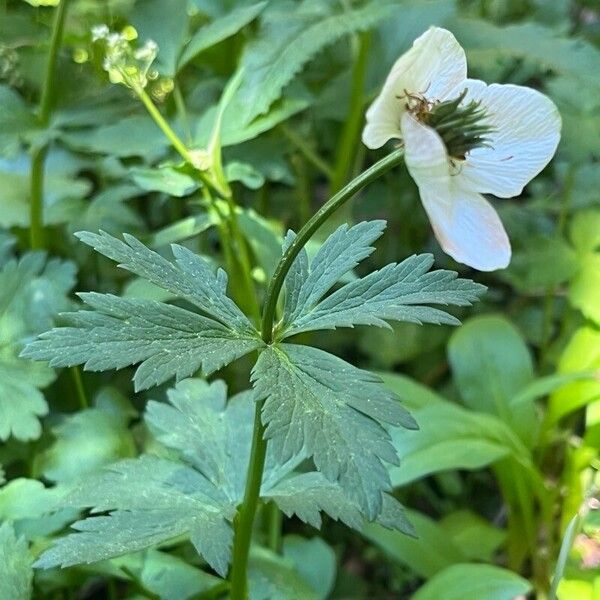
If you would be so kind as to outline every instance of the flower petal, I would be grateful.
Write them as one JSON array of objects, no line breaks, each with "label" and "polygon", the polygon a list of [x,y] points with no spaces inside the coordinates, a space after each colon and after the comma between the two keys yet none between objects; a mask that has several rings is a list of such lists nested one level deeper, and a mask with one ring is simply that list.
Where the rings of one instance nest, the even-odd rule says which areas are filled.
[{"label": "flower petal", "polygon": [[550,99],[538,91],[525,87],[509,84],[504,85],[496,84],[489,85],[477,80],[467,80],[456,88],[457,94],[466,87],[469,91],[464,101],[479,100],[489,116],[487,122],[497,130],[489,134],[491,148],[475,148],[468,155],[462,166],[460,176],[468,188],[481,193],[488,193],[505,198],[519,195],[525,185],[545,167],[555,153],[560,138],[561,118],[555,105]]},{"label": "flower petal", "polygon": [[498,215],[492,206],[479,194],[463,187],[461,179],[454,174],[443,141],[435,130],[422,124],[407,113],[402,117],[402,129],[406,150],[405,161],[411,175],[417,184],[422,202],[431,222],[435,235],[444,251],[457,261],[482,271],[491,271],[504,268],[509,264],[511,253],[510,242]]},{"label": "flower petal", "polygon": [[370,148],[379,148],[392,138],[401,138],[400,123],[402,115],[406,110],[404,96],[405,92],[426,94],[428,100],[442,100],[462,81],[466,79],[466,59],[464,51],[450,31],[432,26],[414,42],[412,47],[398,59],[392,68],[380,93],[366,113],[367,123],[363,131],[363,143]]}]

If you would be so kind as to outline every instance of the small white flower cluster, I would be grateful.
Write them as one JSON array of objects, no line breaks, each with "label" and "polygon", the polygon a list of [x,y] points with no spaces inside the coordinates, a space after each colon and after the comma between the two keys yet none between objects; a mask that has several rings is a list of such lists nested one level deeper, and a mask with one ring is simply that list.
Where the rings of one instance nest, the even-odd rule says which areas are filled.
[{"label": "small white flower cluster", "polygon": [[158,46],[154,41],[148,40],[140,47],[134,48],[131,42],[137,38],[137,34],[133,28],[127,28],[121,33],[111,32],[107,25],[99,25],[92,28],[92,41],[105,43],[105,55],[103,66],[108,73],[111,82],[117,84],[121,83],[132,88],[145,88],[149,79],[155,79],[159,73],[149,70],[155,59],[158,51]]}]

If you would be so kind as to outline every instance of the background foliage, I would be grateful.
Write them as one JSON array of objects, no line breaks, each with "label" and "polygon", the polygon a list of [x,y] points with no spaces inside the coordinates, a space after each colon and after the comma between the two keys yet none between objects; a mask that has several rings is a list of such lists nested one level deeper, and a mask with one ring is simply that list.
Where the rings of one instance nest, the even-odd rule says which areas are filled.
[{"label": "background foliage", "polygon": [[[375,251],[344,282],[415,253],[433,252],[438,268],[450,268],[489,287],[476,306],[449,310],[466,324],[456,330],[450,317],[423,319],[445,325],[394,323],[388,328],[339,329],[322,337],[300,307],[286,307],[300,340],[334,353],[362,369],[377,372],[419,423],[418,431],[390,427],[392,442],[403,462],[389,471],[395,495],[406,507],[417,538],[360,521],[335,497],[345,527],[335,520],[314,514],[297,514],[292,480],[277,472],[264,497],[278,497],[287,508],[281,540],[270,540],[264,510],[250,564],[252,598],[508,598],[531,592],[546,598],[554,579],[560,600],[592,600],[600,594],[600,514],[598,503],[600,424],[600,181],[598,140],[600,132],[600,6],[596,0],[470,0],[326,1],[72,0],[68,10],[51,113],[45,121],[38,113],[53,20],[56,2],[4,0],[0,3],[0,523],[0,598],[217,598],[223,594],[223,557],[217,550],[205,554],[188,523],[176,529],[192,498],[185,486],[165,498],[152,528],[129,515],[111,535],[87,530],[70,539],[92,536],[98,561],[104,544],[117,544],[124,528],[136,538],[152,535],[156,548],[67,569],[31,570],[33,561],[98,499],[81,490],[92,482],[125,503],[151,491],[157,504],[174,455],[183,451],[179,468],[192,480],[200,467],[185,453],[189,440],[177,437],[176,423],[186,411],[186,393],[213,398],[196,417],[246,435],[239,393],[248,388],[249,361],[221,369],[210,381],[223,380],[234,399],[225,406],[225,385],[190,379],[173,388],[172,374],[193,375],[197,362],[162,372],[137,370],[135,377],[136,392],[131,381],[133,368],[101,374],[37,362],[20,354],[26,344],[81,306],[74,289],[122,295],[121,308],[143,318],[145,303],[172,300],[178,290],[164,290],[124,270],[78,241],[74,232],[102,230],[118,237],[126,231],[168,259],[172,242],[199,253],[215,265],[228,265],[215,217],[200,189],[142,104],[127,88],[111,84],[103,66],[103,49],[92,41],[91,27],[104,23],[140,42],[153,39],[160,50],[149,72],[148,93],[180,136],[194,149],[208,145],[222,92],[238,65],[244,66],[244,78],[221,118],[225,174],[239,202],[239,226],[248,245],[253,281],[261,293],[279,257],[285,231],[299,228],[325,199],[375,158],[359,144],[363,115],[396,57],[431,24],[448,28],[465,48],[472,77],[533,86],[552,97],[563,117],[562,139],[555,160],[518,198],[496,202],[514,247],[510,268],[491,274],[473,273],[439,252],[412,181],[400,167],[366,190],[333,224],[385,218],[389,224]],[[31,161],[46,147],[44,188],[45,252],[29,250]],[[226,478],[218,485],[231,495],[214,506],[227,519],[240,484]],[[227,532],[208,516],[196,526],[227,547]],[[218,341],[245,331],[240,315],[228,312],[230,327]],[[232,455],[223,435],[205,443],[217,453]],[[320,503],[338,492],[314,482]],[[235,273],[229,273],[234,298],[243,296]],[[79,556],[92,546],[73,541],[70,551]],[[45,565],[70,564],[46,554]],[[217,360],[204,370],[215,371],[229,360]],[[175,525],[161,538],[160,525],[167,522]],[[82,299],[93,305],[100,297],[90,293]],[[98,247],[101,240],[87,236],[85,243]],[[248,353],[259,343],[248,334]],[[363,310],[362,324],[377,319]],[[331,364],[332,378],[342,368]]]}]

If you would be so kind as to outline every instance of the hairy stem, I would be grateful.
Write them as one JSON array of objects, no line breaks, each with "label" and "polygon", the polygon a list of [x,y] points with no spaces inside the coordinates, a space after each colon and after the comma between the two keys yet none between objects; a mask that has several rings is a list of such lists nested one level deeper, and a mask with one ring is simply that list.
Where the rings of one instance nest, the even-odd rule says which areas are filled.
[{"label": "hairy stem", "polygon": [[[352,181],[326,202],[318,212],[305,224],[280,260],[268,288],[261,326],[261,337],[266,344],[271,344],[274,337],[273,329],[276,305],[285,278],[295,258],[316,231],[327,219],[334,212],[364,187],[400,163],[404,153],[400,148],[379,161]],[[236,517],[234,527],[235,531],[233,549],[233,556],[230,577],[231,586],[230,595],[231,600],[247,600],[247,565],[254,521],[259,498],[267,446],[267,441],[264,437],[265,427],[261,418],[263,401],[258,401],[256,405],[254,427],[250,459],[243,502]]]},{"label": "hairy stem", "polygon": [[[43,206],[44,176],[45,161],[47,154],[47,143],[32,149],[30,183],[30,248],[35,249],[42,249],[45,245]],[[54,95],[57,57],[63,35],[64,25],[67,10],[68,0],[62,0],[56,9],[53,25],[50,46],[46,68],[45,77],[41,95],[38,113],[38,120],[41,127],[46,129],[50,120],[52,109],[52,102]]]}]

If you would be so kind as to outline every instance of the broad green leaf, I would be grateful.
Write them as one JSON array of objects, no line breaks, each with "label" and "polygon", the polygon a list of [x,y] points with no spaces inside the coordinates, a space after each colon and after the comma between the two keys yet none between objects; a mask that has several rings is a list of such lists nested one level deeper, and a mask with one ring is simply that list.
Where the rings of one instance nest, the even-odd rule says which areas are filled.
[{"label": "broad green leaf", "polygon": [[[582,327],[576,331],[563,352],[559,362],[558,369],[560,374],[578,373],[584,370],[598,373],[600,369],[600,332],[590,327]],[[547,417],[549,423],[554,423],[572,412],[600,399],[600,381],[588,380],[590,381],[577,381],[564,386],[554,392],[550,399],[549,410]]]},{"label": "broad green leaf", "polygon": [[169,225],[161,229],[154,234],[150,246],[153,248],[158,248],[193,237],[207,230],[217,223],[216,217],[211,213],[200,213],[200,214],[184,218]]},{"label": "broad green leaf", "polygon": [[76,507],[92,507],[95,512],[111,511],[108,516],[91,517],[72,525],[78,532],[59,539],[55,545],[44,553],[36,563],[36,567],[47,568],[94,562],[147,548],[183,535],[188,536],[198,551],[216,571],[222,575],[226,573],[232,539],[232,532],[227,520],[233,518],[234,510],[222,493],[197,471],[180,463],[151,456],[144,456],[138,459],[126,460],[107,468],[104,473],[91,476],[75,487],[63,503]]},{"label": "broad green leaf", "polygon": [[248,589],[249,600],[318,600],[319,595],[294,567],[294,563],[291,559],[287,559],[259,546],[251,546],[248,569]]},{"label": "broad green leaf", "polygon": [[258,336],[230,328],[217,321],[182,308],[151,300],[127,299],[108,294],[86,293],[80,296],[93,310],[64,314],[65,319],[70,326],[57,328],[43,334],[23,351],[22,356],[39,360],[48,360],[51,366],[61,367],[84,364],[86,370],[99,371],[122,368],[140,363],[134,377],[135,388],[139,391],[160,384],[174,376],[179,380],[189,377],[201,369],[207,375],[263,345]]},{"label": "broad green leaf", "polygon": [[531,455],[519,439],[504,422],[494,416],[475,412],[445,400],[427,388],[406,377],[393,374],[381,374],[386,386],[394,391],[411,412],[419,426],[419,431],[392,430],[392,436],[394,445],[402,459],[400,465],[390,468],[390,476],[394,488],[434,473],[459,469],[475,470],[486,467],[510,455],[527,468],[531,466]]},{"label": "broad green leaf", "polygon": [[483,316],[471,319],[452,335],[448,349],[448,354],[453,373],[454,379],[465,404],[474,410],[496,415],[512,427],[527,444],[531,444],[536,435],[538,424],[534,405],[525,403],[511,406],[511,399],[534,380],[532,360],[527,345],[515,327],[502,316]]},{"label": "broad green leaf", "polygon": [[[250,122],[245,121],[245,113],[240,111],[239,105],[234,101],[224,112],[221,136],[221,147],[233,146],[251,140],[275,127],[275,126],[307,108],[312,103],[312,95],[303,86],[293,84],[280,100],[275,101],[267,113],[257,116]],[[208,145],[212,129],[218,110],[218,105],[214,105],[204,112],[196,125],[194,139],[196,145],[203,147]]]},{"label": "broad green leaf", "polygon": [[169,166],[155,168],[143,167],[135,167],[131,169],[131,176],[136,185],[145,191],[160,192],[177,197],[182,197],[190,194],[198,188],[197,182],[189,175],[187,175]]},{"label": "broad green leaf", "polygon": [[6,522],[0,525],[0,597],[12,600],[30,600],[33,592],[32,588],[33,572],[31,567],[32,561],[28,548],[27,543],[23,538],[17,539],[10,523]]},{"label": "broad green leaf", "polygon": [[46,487],[38,480],[22,478],[17,478],[10,481],[0,489],[0,521],[11,521],[18,535],[22,535],[29,540],[53,534],[62,530],[77,517],[77,513],[72,509],[62,509],[60,503],[65,491],[61,486]]},{"label": "broad green leaf", "polygon": [[428,406],[412,412],[420,428],[418,432],[410,432],[399,429],[393,431],[392,435],[397,451],[402,458],[400,466],[391,468],[390,475],[394,487],[400,486],[438,472],[461,469],[476,470],[483,468],[511,454],[511,448],[503,438],[502,422],[497,421],[487,415],[477,414],[447,402],[436,405]]},{"label": "broad green leaf", "polygon": [[162,132],[149,116],[142,115],[126,116],[121,120],[94,128],[68,132],[60,136],[63,142],[76,150],[91,153],[105,154],[118,157],[142,157],[149,162],[161,157],[166,151],[169,143]]},{"label": "broad green leaf", "polygon": [[96,408],[90,408],[65,417],[63,421],[51,429],[56,440],[51,446],[36,457],[36,467],[47,480],[57,482],[68,482],[94,472],[103,466],[124,458],[134,456],[135,446],[133,438],[121,416],[109,411]]},{"label": "broad green leaf", "polygon": [[540,236],[528,238],[522,249],[514,253],[509,267],[503,275],[518,290],[524,293],[542,290],[559,285],[572,277],[577,272],[577,257],[574,251],[562,238],[555,236],[549,237]]},{"label": "broad green leaf", "polygon": [[283,537],[283,556],[293,561],[295,568],[305,581],[309,583],[316,592],[321,600],[327,600],[335,582],[336,570],[336,556],[332,548],[320,538],[316,537],[309,539],[304,538],[298,535],[291,534]]},{"label": "broad green leaf", "polygon": [[534,61],[544,68],[576,79],[579,85],[593,89],[598,86],[598,81],[592,75],[600,66],[600,51],[581,39],[563,37],[554,30],[532,22],[522,23],[504,26],[499,26],[477,19],[459,19],[451,20],[450,26],[459,41],[465,48],[469,58],[475,57],[478,53],[486,57],[502,55],[513,58]]},{"label": "broad green leaf", "polygon": [[0,155],[7,156],[12,156],[18,153],[20,145],[23,135],[37,127],[36,117],[17,92],[7,85],[0,85]]},{"label": "broad green leaf", "polygon": [[97,230],[101,229],[110,233],[119,233],[123,231],[138,230],[143,230],[143,221],[132,205],[125,203],[140,195],[140,191],[136,186],[128,184],[109,186],[91,198],[85,205],[85,209],[69,222],[69,232],[74,232],[82,230]]},{"label": "broad green leaf", "polygon": [[[29,162],[20,157],[16,162],[0,161],[0,227],[28,227],[30,218],[30,209],[29,205],[30,187]],[[44,216],[46,225],[54,225],[67,222],[74,218],[84,210],[83,199],[88,193],[91,187],[88,181],[69,174],[54,171],[51,167],[47,167],[49,171],[46,175],[43,201],[44,205]]]},{"label": "broad green leaf", "polygon": [[493,525],[478,515],[468,510],[460,510],[447,515],[438,523],[470,560],[482,560],[492,562],[495,554],[506,538],[506,532]]},{"label": "broad green leaf", "polygon": [[283,89],[293,78],[318,52],[344,35],[370,28],[391,13],[392,4],[385,2],[371,2],[365,6],[335,10],[334,5],[310,2],[295,3],[277,2],[264,13],[258,38],[247,47],[242,57],[241,65],[245,70],[245,79],[237,95],[236,109],[243,112],[244,121],[248,123],[258,115],[265,113],[274,101],[280,97]]},{"label": "broad green leaf", "polygon": [[248,6],[239,6],[227,14],[199,28],[185,46],[178,61],[178,70],[182,68],[204,50],[205,50],[234,35],[257,17],[268,2],[259,2]]},{"label": "broad green leaf", "polygon": [[457,563],[465,562],[467,558],[460,548],[444,530],[444,529],[431,518],[417,512],[409,510],[406,515],[415,528],[415,537],[410,537],[395,531],[388,530],[377,524],[367,524],[363,530],[363,535],[381,549],[394,560],[409,567],[411,571],[422,577],[428,578],[448,567]]},{"label": "broad green leaf", "polygon": [[532,588],[531,583],[522,577],[506,569],[491,565],[479,564],[456,564],[437,574],[420,588],[413,596],[413,600],[437,600],[442,597],[448,600],[513,600],[517,597],[526,595]]},{"label": "broad green leaf", "polygon": [[283,463],[304,449],[313,459],[317,468],[329,481],[337,481],[352,499],[358,502],[367,519],[373,520],[381,510],[382,492],[389,489],[389,477],[383,462],[397,463],[397,456],[381,423],[415,428],[414,421],[387,390],[381,387],[377,377],[321,350],[304,346],[284,344],[269,347],[262,352],[252,372],[252,377],[257,399],[265,399],[262,416],[273,453]]},{"label": "broad green leaf", "polygon": [[9,260],[0,271],[0,440],[5,440],[12,436],[24,441],[38,438],[41,433],[39,418],[47,413],[48,408],[41,390],[55,379],[54,371],[46,365],[20,358],[19,353],[28,339],[53,325],[55,314],[70,307],[66,297],[74,283],[74,265],[56,259],[46,262],[44,255],[40,253],[27,253],[19,261]]},{"label": "broad green leaf", "polygon": [[600,323],[600,210],[587,210],[579,213],[575,216],[571,224],[571,239],[578,253],[579,269],[572,281],[569,290],[569,299],[572,305],[581,310],[584,315],[596,323]]},{"label": "broad green leaf", "polygon": [[[131,578],[142,584],[145,589],[157,595],[162,600],[185,600],[193,598],[197,595],[210,590],[217,585],[221,584],[222,580],[191,565],[179,556],[151,549],[137,554],[131,554],[110,560],[106,567],[98,570],[120,579]],[[123,572],[125,568],[127,575]]]},{"label": "broad green leaf", "polygon": [[146,0],[142,3],[137,3],[131,16],[131,22],[137,30],[142,43],[148,40],[156,42],[158,46],[158,53],[155,64],[162,74],[168,76],[175,76],[177,63],[183,42],[187,34],[189,18],[187,0],[170,0],[166,3],[161,0]]}]

